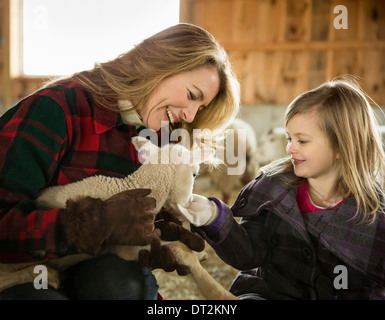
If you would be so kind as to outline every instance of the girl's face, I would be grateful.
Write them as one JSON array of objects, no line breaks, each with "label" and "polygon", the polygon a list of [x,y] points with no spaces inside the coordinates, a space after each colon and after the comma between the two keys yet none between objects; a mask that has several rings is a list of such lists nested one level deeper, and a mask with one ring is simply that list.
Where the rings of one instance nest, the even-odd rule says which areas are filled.
[{"label": "girl's face", "polygon": [[157,131],[161,128],[161,121],[169,121],[171,124],[184,121],[189,123],[193,121],[198,111],[208,105],[214,98],[218,94],[220,82],[218,72],[214,66],[208,65],[194,70],[174,75],[166,78],[157,85],[151,93],[147,102],[138,112],[147,128]]},{"label": "girl's face", "polygon": [[333,150],[326,135],[321,130],[318,123],[316,110],[303,114],[298,114],[292,117],[288,122],[286,128],[288,144],[287,145],[287,152],[290,156],[292,162],[294,166],[294,172],[296,176],[309,179],[318,179],[318,181],[333,182],[337,177],[337,170],[335,164],[335,160],[339,157]]}]

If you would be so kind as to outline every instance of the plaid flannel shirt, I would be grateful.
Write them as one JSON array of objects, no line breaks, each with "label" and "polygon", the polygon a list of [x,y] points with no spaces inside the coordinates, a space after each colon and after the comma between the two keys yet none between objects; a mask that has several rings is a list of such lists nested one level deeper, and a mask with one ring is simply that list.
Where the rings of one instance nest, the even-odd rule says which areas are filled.
[{"label": "plaid flannel shirt", "polygon": [[63,209],[50,209],[38,205],[35,200],[40,190],[53,185],[61,185],[77,181],[92,175],[100,174],[118,177],[122,177],[135,171],[139,166],[137,153],[129,138],[138,134],[141,128],[125,124],[119,114],[95,104],[91,96],[83,89],[74,83],[44,88],[23,99],[0,118],[0,263],[45,260],[60,257],[76,252],[75,248],[69,246],[66,241]]}]

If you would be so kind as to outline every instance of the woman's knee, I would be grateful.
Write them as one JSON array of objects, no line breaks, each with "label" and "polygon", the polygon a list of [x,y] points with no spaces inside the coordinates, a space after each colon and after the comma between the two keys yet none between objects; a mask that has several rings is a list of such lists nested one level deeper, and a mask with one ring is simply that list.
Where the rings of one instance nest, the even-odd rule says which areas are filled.
[{"label": "woman's knee", "polygon": [[157,298],[158,291],[158,287],[156,279],[149,269],[136,261],[126,261],[113,254],[108,254],[81,263],[68,270],[65,283],[67,292],[75,299],[109,299],[113,300],[117,299],[128,300],[152,300]]}]

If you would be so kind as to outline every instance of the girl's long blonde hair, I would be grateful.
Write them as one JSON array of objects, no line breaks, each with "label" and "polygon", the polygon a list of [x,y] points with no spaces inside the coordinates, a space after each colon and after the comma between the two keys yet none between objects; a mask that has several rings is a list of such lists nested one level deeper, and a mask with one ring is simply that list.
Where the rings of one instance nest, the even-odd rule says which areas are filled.
[{"label": "girl's long blonde hair", "polygon": [[[384,158],[384,153],[376,119],[369,101],[372,101],[352,78],[342,78],[325,83],[314,89],[300,95],[288,106],[285,117],[285,126],[293,116],[316,110],[318,115],[318,119],[321,130],[326,134],[334,151],[340,155],[340,167],[339,176],[335,188],[340,190],[348,197],[354,197],[357,204],[357,210],[354,218],[361,222],[374,222],[377,212],[383,213],[383,204],[384,196],[383,192],[385,167]],[[282,172],[293,171],[293,165],[289,157],[274,162],[262,169],[270,175]]]},{"label": "girl's long blonde hair", "polygon": [[200,110],[192,123],[183,123],[178,126],[185,129],[191,134],[193,129],[207,129],[214,131],[226,127],[236,115],[239,109],[239,84],[233,71],[226,52],[209,32],[197,26],[191,24],[181,23],[159,32],[141,42],[132,49],[113,60],[103,63],[99,63],[91,70],[76,73],[68,77],[62,78],[52,82],[49,84],[56,84],[70,81],[74,81],[82,86],[91,93],[95,101],[107,108],[118,111],[117,104],[112,105],[110,101],[123,100],[136,101],[136,110],[145,104],[150,94],[156,85],[165,78],[176,74],[193,70],[208,64],[212,65],[217,69],[220,80],[220,91],[207,108]]}]

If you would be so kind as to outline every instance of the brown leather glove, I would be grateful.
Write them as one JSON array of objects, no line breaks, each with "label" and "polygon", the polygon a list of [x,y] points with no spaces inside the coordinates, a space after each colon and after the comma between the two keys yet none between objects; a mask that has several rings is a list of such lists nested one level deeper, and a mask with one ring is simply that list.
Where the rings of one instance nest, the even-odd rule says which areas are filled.
[{"label": "brown leather glove", "polygon": [[165,241],[174,241],[178,240],[182,242],[186,245],[192,250],[199,252],[204,250],[205,246],[205,242],[203,238],[187,229],[182,226],[182,222],[175,217],[174,214],[164,209],[163,209],[157,214],[155,222],[155,227],[161,230],[161,239]]},{"label": "brown leather glove", "polygon": [[[183,227],[181,222],[170,212],[164,209],[156,215],[155,227],[161,230],[161,239],[165,241],[180,241],[187,245],[190,249],[198,252],[204,250],[205,246],[204,240],[198,235],[191,232]],[[151,269],[155,269],[160,268],[167,272],[175,271],[176,270],[179,275],[186,275],[190,274],[190,269],[186,266],[177,264],[173,254],[166,244],[161,246],[159,239],[156,241],[151,241],[151,251],[144,249],[140,250],[139,255],[139,262]]]},{"label": "brown leather glove", "polygon": [[153,197],[146,197],[152,191],[148,189],[136,189],[126,191],[119,193],[104,201],[89,197],[82,198],[75,201],[71,200],[67,201],[65,212],[67,241],[71,245],[75,245],[79,251],[85,253],[93,255],[99,255],[109,244],[124,245],[145,245],[150,243],[152,239],[160,237],[160,232],[154,225],[156,201]]},{"label": "brown leather glove", "polygon": [[146,266],[151,270],[160,268],[167,272],[171,272],[176,270],[178,274],[182,276],[190,274],[190,269],[186,266],[177,264],[176,260],[170,248],[166,245],[161,245],[160,239],[154,238],[151,242],[151,251],[144,249],[140,250],[138,256],[138,261],[145,266]]}]

